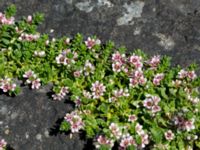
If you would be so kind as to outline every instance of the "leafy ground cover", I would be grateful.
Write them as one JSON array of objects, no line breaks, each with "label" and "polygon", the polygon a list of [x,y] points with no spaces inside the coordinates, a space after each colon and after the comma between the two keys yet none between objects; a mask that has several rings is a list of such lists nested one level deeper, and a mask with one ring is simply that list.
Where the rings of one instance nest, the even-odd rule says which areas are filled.
[{"label": "leafy ground cover", "polygon": [[[27,16],[18,21],[13,17],[15,10],[15,6],[10,6],[4,13],[0,13],[0,78],[0,89],[11,96],[17,95],[20,91],[20,85],[15,84],[17,80],[22,80],[24,85],[28,86],[32,89],[38,89],[43,85],[50,83],[54,83],[52,99],[59,101],[65,99],[67,94],[70,100],[75,104],[75,110],[70,113],[67,113],[60,127],[61,131],[73,133],[85,133],[86,137],[93,139],[96,149],[111,149],[114,147],[121,149],[143,149],[147,148],[154,149],[190,149],[200,147],[199,134],[200,121],[199,116],[199,91],[200,79],[195,72],[197,65],[193,64],[187,68],[175,67],[170,67],[170,57],[155,55],[157,56],[149,57],[140,50],[136,50],[132,53],[127,53],[125,47],[116,48],[112,42],[108,42],[104,44],[96,37],[90,37],[85,40],[82,35],[78,34],[72,39],[65,37],[57,39],[50,39],[48,34],[41,34],[37,32],[37,27],[43,19],[42,15],[38,13],[32,16]],[[6,148],[6,143],[3,139],[0,144],[2,148]]]}]

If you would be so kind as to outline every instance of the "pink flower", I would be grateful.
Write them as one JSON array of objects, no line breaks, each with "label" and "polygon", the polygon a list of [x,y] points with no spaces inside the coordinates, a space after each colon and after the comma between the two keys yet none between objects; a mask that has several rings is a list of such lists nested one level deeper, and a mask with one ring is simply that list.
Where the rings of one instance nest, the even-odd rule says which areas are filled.
[{"label": "pink flower", "polygon": [[102,145],[106,145],[112,148],[114,145],[114,141],[107,138],[107,137],[100,135],[99,137],[98,135],[96,147],[98,150]]},{"label": "pink flower", "polygon": [[131,137],[128,133],[128,135],[125,135],[120,142],[120,147],[124,148],[128,148],[127,147],[132,145],[136,146],[136,143],[132,136]]},{"label": "pink flower", "polygon": [[39,89],[40,85],[41,87],[40,79],[38,77],[36,80],[35,78],[32,82],[31,88],[34,89]]},{"label": "pink flower", "polygon": [[141,76],[138,80],[138,82],[140,85],[144,85],[147,81],[147,79],[142,76],[142,78]]},{"label": "pink flower", "polygon": [[111,123],[109,127],[109,128],[111,131],[114,137],[116,137],[118,140],[122,135],[122,133],[120,129],[117,125],[118,124],[112,123]]},{"label": "pink flower", "polygon": [[73,73],[74,77],[76,77],[77,78],[81,76],[81,71],[76,71]]},{"label": "pink flower", "polygon": [[133,87],[137,85],[137,84],[144,85],[146,83],[147,79],[144,77],[143,72],[142,70],[135,70],[131,79],[130,80],[130,84],[128,85]]},{"label": "pink flower", "polygon": [[81,101],[80,97],[76,97],[75,102],[76,107],[79,107],[81,105]]},{"label": "pink flower", "polygon": [[188,120],[184,122],[184,128],[185,130],[190,131],[195,129],[194,120],[195,119],[191,120]]},{"label": "pink flower", "polygon": [[135,127],[135,129],[138,135],[139,134],[140,135],[144,133],[144,129],[143,131],[142,127],[143,129],[142,124],[141,126],[138,122]]},{"label": "pink flower", "polygon": [[92,96],[90,92],[84,90],[83,92],[83,96],[86,98],[90,99]]},{"label": "pink flower", "polygon": [[120,72],[122,68],[122,64],[120,62],[116,62],[112,64],[112,68],[114,72]]},{"label": "pink flower", "polygon": [[147,60],[148,66],[149,64],[152,69],[158,68],[156,67],[159,65],[160,61],[160,55],[156,55],[158,56],[153,56],[148,62]]},{"label": "pink flower", "polygon": [[156,74],[154,77],[153,82],[154,85],[160,85],[161,80],[163,80],[164,76],[164,74],[162,73],[158,73],[160,74]]},{"label": "pink flower", "polygon": [[65,86],[66,87],[61,87],[61,90],[60,91],[61,95],[65,96],[68,92],[69,94],[69,88]]},{"label": "pink flower", "polygon": [[135,115],[129,115],[128,120],[130,122],[135,122],[137,120],[137,116]]},{"label": "pink flower", "polygon": [[174,139],[174,133],[170,130],[168,130],[168,131],[164,133],[166,140],[169,140],[170,141]]},{"label": "pink flower", "polygon": [[14,20],[15,22],[15,18],[14,17],[6,18],[6,15],[0,12],[0,23],[3,24],[11,25],[15,23]]},{"label": "pink flower", "polygon": [[58,93],[59,94],[53,94],[52,96],[53,100],[57,100],[61,101],[64,97],[62,94]]},{"label": "pink flower", "polygon": [[32,16],[30,14],[27,18],[27,22],[31,24],[32,22]]},{"label": "pink flower", "polygon": [[117,51],[116,53],[112,54],[112,60],[113,62],[117,62],[121,64],[122,64],[126,61],[124,60],[125,58],[125,54],[121,54]]},{"label": "pink flower", "polygon": [[26,71],[23,76],[25,78],[29,78],[34,76],[34,72],[31,70],[27,71]]},{"label": "pink flower", "polygon": [[123,90],[125,89],[118,89],[120,90],[115,90],[113,91],[114,97],[118,98],[116,97],[122,97],[123,96],[128,97],[130,95],[128,91],[128,89]]},{"label": "pink flower", "polygon": [[152,108],[154,104],[151,98],[148,98],[143,101],[143,106],[149,109],[153,109]]},{"label": "pink flower", "polygon": [[35,41],[41,36],[38,34],[34,34],[36,35],[32,34],[22,33],[20,37],[19,36],[19,40],[30,41]]},{"label": "pink flower", "polygon": [[103,95],[106,90],[105,86],[101,83],[98,81],[94,82],[96,83],[92,83],[91,91],[92,91],[93,98],[96,99],[100,98],[100,96],[104,96]]},{"label": "pink flower", "polygon": [[143,102],[143,106],[147,108],[148,110],[149,108],[152,112],[153,113],[159,112],[161,110],[160,106],[158,106],[159,101],[160,103],[160,98],[157,96],[153,96],[148,94],[147,97]]},{"label": "pink flower", "polygon": [[155,113],[161,111],[161,110],[160,106],[156,105],[152,106],[152,112]]},{"label": "pink flower", "polygon": [[133,78],[130,78],[129,81],[130,82],[129,85],[131,87],[133,87],[137,85],[138,84],[138,80]]},{"label": "pink flower", "polygon": [[1,139],[0,142],[0,150],[4,150],[5,147],[6,149],[7,142],[3,139]]},{"label": "pink flower", "polygon": [[154,103],[154,105],[158,105],[158,104],[160,101],[160,97],[156,96],[151,96],[152,99]]},{"label": "pink flower", "polygon": [[65,117],[64,118],[69,124],[70,122],[71,130],[72,133],[79,132],[79,130],[83,129],[84,125],[84,124],[81,117],[75,112],[70,112],[72,113],[67,113]]},{"label": "pink flower", "polygon": [[1,79],[0,82],[0,89],[2,89],[4,93],[11,91],[15,91],[16,88],[16,84],[11,82],[11,79],[9,78],[4,78],[6,79]]},{"label": "pink flower", "polygon": [[183,79],[183,78],[187,77],[187,71],[186,71],[183,69],[181,69],[178,73],[178,77],[179,79]]},{"label": "pink flower", "polygon": [[188,71],[187,73],[187,77],[192,80],[194,80],[197,76],[195,72],[193,71]]},{"label": "pink flower", "polygon": [[148,144],[149,144],[149,138],[148,134],[144,133],[142,133],[141,136],[142,143],[141,144],[142,149],[143,148]]},{"label": "pink flower", "polygon": [[143,65],[142,62],[142,58],[143,57],[139,56],[132,54],[134,55],[130,56],[129,60],[131,64],[133,64],[134,65],[136,69],[141,69]]},{"label": "pink flower", "polygon": [[91,49],[94,45],[95,47],[96,41],[95,39],[91,39],[89,36],[86,42],[85,40],[85,43],[88,49]]}]

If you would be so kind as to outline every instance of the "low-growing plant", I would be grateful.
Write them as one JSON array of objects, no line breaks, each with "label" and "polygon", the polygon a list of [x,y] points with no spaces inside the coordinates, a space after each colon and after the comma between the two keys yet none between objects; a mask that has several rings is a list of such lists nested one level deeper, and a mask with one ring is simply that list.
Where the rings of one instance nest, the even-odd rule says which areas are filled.
[{"label": "low-growing plant", "polygon": [[39,89],[41,85],[44,85],[50,82],[54,84],[52,98],[55,100],[63,100],[68,93],[70,100],[74,102],[75,106],[74,111],[67,113],[60,127],[60,131],[69,131],[72,133],[77,133],[84,132],[87,138],[94,138],[94,144],[97,149],[106,150],[112,149],[114,146],[120,149],[159,149],[167,150],[200,148],[199,134],[200,130],[200,123],[199,112],[200,108],[199,95],[200,78],[196,74],[197,65],[193,64],[188,67],[183,69],[179,66],[175,67],[170,67],[170,58],[166,56],[162,57],[158,55],[149,57],[140,50],[136,50],[132,53],[128,53],[124,47],[116,48],[112,41],[101,45],[101,41],[95,37],[90,37],[86,40],[79,34],[72,39],[65,37],[58,39],[49,39],[48,34],[41,34],[36,32],[37,26],[42,20],[42,15],[38,13],[34,15],[15,22],[13,15],[16,9],[12,6],[4,13],[0,13],[0,75],[0,88],[3,92],[7,92],[11,95],[20,93],[19,87],[13,82],[17,79],[20,79],[32,89]]}]

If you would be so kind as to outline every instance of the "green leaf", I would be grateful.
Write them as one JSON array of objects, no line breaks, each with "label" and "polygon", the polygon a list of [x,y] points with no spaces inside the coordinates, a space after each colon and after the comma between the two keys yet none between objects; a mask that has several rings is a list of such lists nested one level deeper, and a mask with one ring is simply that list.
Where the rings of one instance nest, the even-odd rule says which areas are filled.
[{"label": "green leaf", "polygon": [[151,133],[153,141],[158,144],[159,143],[161,143],[163,136],[162,129],[161,131],[158,127],[154,127],[152,128],[151,129]]},{"label": "green leaf", "polygon": [[166,93],[166,88],[162,87],[164,88],[160,88],[159,90],[161,95],[164,99],[168,99],[168,97]]},{"label": "green leaf", "polygon": [[70,129],[70,125],[67,121],[63,121],[60,126],[60,131],[69,131]]},{"label": "green leaf", "polygon": [[178,142],[178,146],[180,150],[184,150],[185,148],[185,146],[183,140],[179,138]]},{"label": "green leaf", "polygon": [[6,18],[7,16],[8,18],[15,15],[16,11],[16,6],[13,4],[11,5],[7,8],[5,14],[6,14]]},{"label": "green leaf", "polygon": [[127,147],[127,150],[136,150],[136,147],[132,145],[131,145]]},{"label": "green leaf", "polygon": [[9,45],[10,41],[8,39],[2,38],[4,39],[1,39],[4,45]]},{"label": "green leaf", "polygon": [[97,109],[102,112],[105,113],[107,113],[109,108],[109,106],[104,103],[102,103]]},{"label": "green leaf", "polygon": [[107,145],[101,145],[99,149],[102,150],[111,150],[111,148]]}]

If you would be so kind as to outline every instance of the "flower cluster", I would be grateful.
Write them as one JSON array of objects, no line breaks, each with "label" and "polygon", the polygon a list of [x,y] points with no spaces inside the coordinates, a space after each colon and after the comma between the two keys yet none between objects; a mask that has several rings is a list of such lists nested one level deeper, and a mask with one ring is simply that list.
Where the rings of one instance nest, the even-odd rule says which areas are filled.
[{"label": "flower cluster", "polygon": [[11,25],[15,23],[15,18],[13,17],[7,18],[6,15],[0,12],[0,24],[4,24]]},{"label": "flower cluster", "polygon": [[174,124],[176,125],[178,129],[183,130],[190,131],[195,129],[195,124],[194,126],[195,119],[194,118],[189,120],[184,118],[183,116],[182,118],[182,114],[178,114],[180,115],[175,116],[173,120],[174,120]]},{"label": "flower cluster", "polygon": [[197,76],[195,72],[193,71],[195,70],[189,71],[187,71],[183,69],[181,69],[178,73],[178,77],[179,79],[183,79],[187,77],[192,80],[194,80]]},{"label": "flower cluster", "polygon": [[85,42],[86,45],[88,49],[92,49],[95,45],[98,45],[102,42],[98,39],[93,39],[90,37],[89,36]]},{"label": "flower cluster", "polygon": [[147,133],[143,130],[143,126],[138,123],[137,122],[135,129],[138,135],[140,136],[141,140],[141,144],[139,146],[143,148],[146,147],[147,144],[149,144],[149,137]]},{"label": "flower cluster", "polygon": [[120,127],[115,123],[111,123],[109,127],[109,129],[110,129],[112,134],[111,137],[116,137],[114,138],[119,139],[122,135],[122,133]]},{"label": "flower cluster", "polygon": [[45,51],[34,51],[34,56],[37,57],[44,57],[45,55]]},{"label": "flower cluster", "polygon": [[67,87],[61,87],[60,91],[58,91],[60,92],[52,95],[52,96],[54,100],[59,100],[59,101],[63,99],[66,95],[67,94],[69,93],[69,88]]},{"label": "flower cluster", "polygon": [[33,34],[21,33],[20,37],[18,39],[21,41],[35,41],[40,38],[40,35],[38,34]]},{"label": "flower cluster", "polygon": [[151,110],[152,113],[155,113],[161,111],[161,109],[159,105],[157,104],[160,102],[160,98],[157,96],[147,95],[146,99],[143,101],[143,106],[150,110]]},{"label": "flower cluster", "polygon": [[72,133],[79,132],[80,129],[83,129],[84,125],[84,124],[81,117],[79,116],[77,112],[73,111],[75,112],[67,113],[64,118],[66,122],[67,121],[70,125],[70,128]]},{"label": "flower cluster", "polygon": [[66,49],[62,51],[56,58],[57,65],[58,64],[62,64],[68,67],[72,66],[71,65],[72,63],[73,65],[78,57],[78,54],[75,52],[73,51],[72,53],[71,49]]},{"label": "flower cluster", "polygon": [[109,100],[109,102],[113,102],[117,100],[118,98],[122,97],[126,97],[130,96],[128,89],[118,89],[120,90],[115,90],[113,91],[113,95]]},{"label": "flower cluster", "polygon": [[152,68],[150,69],[156,69],[159,64],[160,64],[160,55],[155,55],[157,56],[153,56],[148,62],[147,60],[147,64]]},{"label": "flower cluster", "polygon": [[3,139],[1,139],[0,142],[0,150],[5,150],[6,148],[7,142]]},{"label": "flower cluster", "polygon": [[100,149],[102,145],[103,146],[106,146],[110,148],[112,148],[114,145],[114,140],[112,140],[106,137],[107,136],[99,135],[97,138],[97,142],[95,146],[96,146],[97,149]]},{"label": "flower cluster", "polygon": [[141,56],[138,56],[134,54],[131,56],[130,56],[129,60],[132,65],[134,66],[136,70],[139,70],[143,67],[142,58]]},{"label": "flower cluster", "polygon": [[140,85],[144,85],[146,83],[147,79],[145,78],[142,70],[135,70],[132,77],[129,79],[130,83],[129,84],[130,87],[134,87],[139,84]]},{"label": "flower cluster", "polygon": [[92,85],[91,89],[93,98],[96,99],[100,98],[100,96],[104,96],[103,95],[106,90],[106,87],[102,84],[104,83],[100,83],[99,81],[94,82],[96,83],[92,83]]},{"label": "flower cluster", "polygon": [[125,69],[125,65],[124,67],[125,61],[125,54],[120,54],[118,51],[112,55],[112,70],[115,72],[119,72]]},{"label": "flower cluster", "polygon": [[83,71],[84,69],[84,75],[87,76],[90,74],[94,74],[95,67],[91,64],[93,63],[88,62],[90,61],[88,59],[85,63],[84,67]]},{"label": "flower cluster", "polygon": [[133,146],[137,146],[136,142],[133,138],[133,137],[129,135],[131,134],[125,134],[127,135],[123,135],[119,145],[120,145],[121,148],[126,149],[127,147],[132,145]]},{"label": "flower cluster", "polygon": [[4,93],[11,91],[15,91],[16,87],[16,84],[14,83],[12,83],[11,78],[3,78],[5,79],[0,79],[0,89],[2,89]]},{"label": "flower cluster", "polygon": [[41,85],[39,77],[38,79],[37,76],[32,70],[29,70],[27,71],[23,74],[23,76],[26,80],[27,85],[28,84],[31,84],[31,89],[39,89],[39,88]]},{"label": "flower cluster", "polygon": [[161,80],[163,80],[164,76],[164,74],[162,73],[157,74],[155,75],[153,80],[153,84],[157,86],[160,85]]}]

